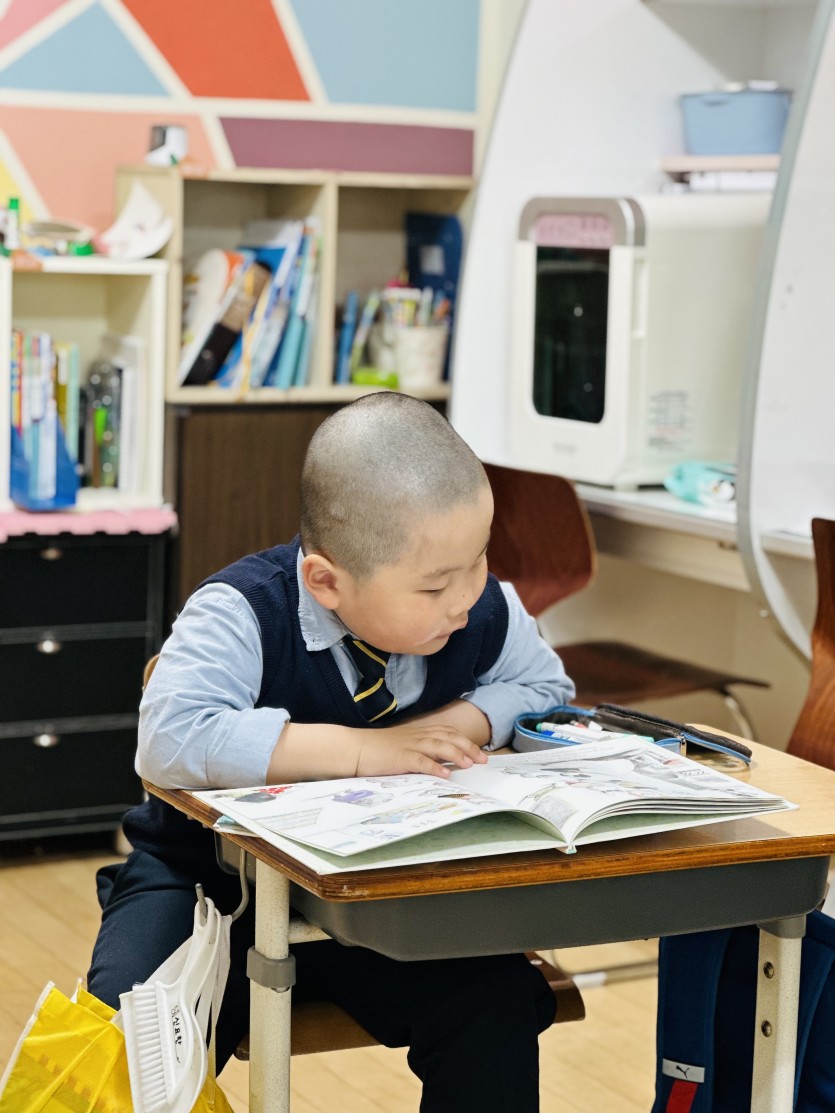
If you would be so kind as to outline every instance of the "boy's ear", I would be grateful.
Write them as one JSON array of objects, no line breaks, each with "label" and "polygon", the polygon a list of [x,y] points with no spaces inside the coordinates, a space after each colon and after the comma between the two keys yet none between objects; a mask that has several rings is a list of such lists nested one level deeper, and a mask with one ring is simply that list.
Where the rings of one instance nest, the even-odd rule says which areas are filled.
[{"label": "boy's ear", "polygon": [[318,553],[313,553],[304,557],[302,563],[302,576],[305,587],[312,597],[321,605],[328,609],[336,609],[340,601],[340,581],[341,571],[325,555]]}]

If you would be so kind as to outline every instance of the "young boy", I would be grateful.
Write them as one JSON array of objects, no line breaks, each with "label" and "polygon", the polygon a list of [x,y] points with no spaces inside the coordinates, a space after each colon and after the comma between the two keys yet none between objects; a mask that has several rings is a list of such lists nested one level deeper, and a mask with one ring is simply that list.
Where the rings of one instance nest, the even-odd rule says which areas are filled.
[{"label": "young boy", "polygon": [[[352,776],[419,772],[448,777],[447,764],[465,768],[487,759],[483,751],[509,742],[516,713],[542,711],[573,698],[573,686],[511,587],[488,576],[486,558],[493,498],[480,462],[443,417],[427,404],[397,393],[378,393],[344,407],[322,424],[310,444],[303,469],[301,540],[246,557],[206,581],[186,603],[163,650],[141,704],[137,769],[144,778],[168,788],[230,787]],[[298,994],[319,987],[386,1045],[410,1044],[409,1065],[423,1082],[422,1113],[534,1113],[538,1108],[538,1035],[553,1019],[553,998],[541,976],[522,955],[400,963],[373,952],[326,941],[295,947]],[[125,832],[134,849],[125,863],[99,872],[99,895],[104,914],[88,980],[90,991],[116,1007],[119,994],[145,978],[191,933],[196,881],[227,912],[239,902],[238,880],[218,871],[211,833],[153,797],[125,817]],[[221,1067],[249,1027],[245,954],[254,937],[251,910],[232,925],[232,967],[218,1027],[218,1063]]]}]

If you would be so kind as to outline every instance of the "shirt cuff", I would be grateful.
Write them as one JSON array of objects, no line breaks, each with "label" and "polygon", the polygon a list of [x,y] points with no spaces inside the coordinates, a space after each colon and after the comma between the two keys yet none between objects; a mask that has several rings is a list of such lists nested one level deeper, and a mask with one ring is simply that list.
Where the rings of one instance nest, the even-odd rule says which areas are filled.
[{"label": "shirt cuff", "polygon": [[208,784],[232,788],[266,785],[268,766],[279,737],[289,717],[287,710],[265,707],[235,713],[237,720],[233,737],[227,737],[216,753],[208,758]]},{"label": "shirt cuff", "polygon": [[516,715],[516,700],[510,708],[507,695],[501,691],[501,685],[495,684],[481,687],[463,697],[486,715],[491,727],[491,739],[483,748],[488,751],[500,748],[511,741],[513,734],[513,726]]}]

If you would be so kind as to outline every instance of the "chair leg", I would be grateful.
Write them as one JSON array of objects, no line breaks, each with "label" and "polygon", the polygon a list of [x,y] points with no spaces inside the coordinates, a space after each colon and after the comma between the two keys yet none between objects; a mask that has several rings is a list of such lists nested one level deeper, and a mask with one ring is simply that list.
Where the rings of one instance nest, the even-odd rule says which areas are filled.
[{"label": "chair leg", "polygon": [[738,733],[744,738],[754,741],[758,741],[752,721],[740,702],[728,689],[721,689],[719,693],[724,701],[727,707],[739,729]]}]

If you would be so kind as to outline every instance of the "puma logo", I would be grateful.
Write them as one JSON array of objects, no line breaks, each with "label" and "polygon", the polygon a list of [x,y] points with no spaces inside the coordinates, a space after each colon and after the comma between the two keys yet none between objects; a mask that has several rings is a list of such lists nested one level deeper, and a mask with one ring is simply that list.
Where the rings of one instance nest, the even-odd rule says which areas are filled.
[{"label": "puma logo", "polygon": [[667,1059],[662,1059],[662,1073],[668,1077],[675,1079],[682,1079],[688,1082],[699,1085],[705,1082],[705,1068],[702,1066],[675,1061]]}]

